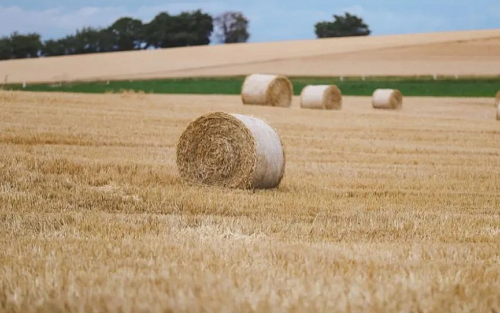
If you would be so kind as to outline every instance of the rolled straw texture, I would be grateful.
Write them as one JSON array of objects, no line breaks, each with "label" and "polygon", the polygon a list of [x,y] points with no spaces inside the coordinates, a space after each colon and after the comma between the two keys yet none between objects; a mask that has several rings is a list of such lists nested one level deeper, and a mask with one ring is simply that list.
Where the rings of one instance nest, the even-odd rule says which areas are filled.
[{"label": "rolled straw texture", "polygon": [[281,76],[257,74],[253,74],[246,78],[242,88],[242,100],[244,104],[251,105],[259,105],[281,107],[287,107],[291,106],[293,91],[293,86],[291,82],[288,78]]},{"label": "rolled straw texture", "polygon": [[394,89],[379,89],[374,92],[372,100],[372,104],[375,109],[389,109],[398,110],[402,109],[403,97],[402,93],[398,90]]},{"label": "rolled straw texture", "polygon": [[301,94],[301,108],[313,109],[342,110],[342,95],[340,90],[337,86],[333,85],[330,86],[326,85],[316,85],[318,86],[309,85],[304,88]]},{"label": "rolled straw texture", "polygon": [[243,189],[264,189],[277,187],[283,178],[285,166],[285,159],[284,150],[280,138],[274,129],[258,118],[236,114],[229,114],[221,112],[214,112],[200,117],[191,123],[180,137],[177,147],[177,164],[182,178],[189,183]]}]

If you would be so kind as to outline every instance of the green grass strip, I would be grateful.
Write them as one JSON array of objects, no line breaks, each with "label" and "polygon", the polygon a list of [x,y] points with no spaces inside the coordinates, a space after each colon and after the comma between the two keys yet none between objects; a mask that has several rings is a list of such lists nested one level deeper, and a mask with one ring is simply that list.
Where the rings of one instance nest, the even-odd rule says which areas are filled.
[{"label": "green grass strip", "polygon": [[[406,96],[458,97],[494,97],[500,87],[500,78],[440,78],[435,80],[431,77],[413,77],[409,78],[387,77],[374,77],[363,79],[356,77],[341,79],[337,77],[326,78],[316,77],[296,77],[291,79],[293,83],[295,94],[299,95],[302,89],[308,84],[335,84],[342,90],[343,95],[356,96],[370,96],[376,88],[397,88]],[[2,88],[9,90],[17,90],[51,92],[98,93],[119,93],[125,91],[131,91],[161,94],[211,94],[236,95],[240,93],[244,77],[226,77],[224,78],[196,78],[117,81],[103,82],[78,82],[58,84],[28,84],[25,89],[19,84],[7,85]]]}]

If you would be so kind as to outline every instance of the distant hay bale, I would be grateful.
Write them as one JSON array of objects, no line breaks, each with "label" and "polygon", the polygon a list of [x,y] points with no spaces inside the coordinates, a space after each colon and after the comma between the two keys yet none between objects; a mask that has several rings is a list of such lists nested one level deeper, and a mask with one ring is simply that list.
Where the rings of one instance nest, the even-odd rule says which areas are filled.
[{"label": "distant hay bale", "polygon": [[330,86],[326,85],[319,85],[315,86],[309,85],[304,88],[301,94],[301,108],[316,109],[339,110],[342,108],[342,95],[340,90],[337,86],[333,85]]},{"label": "distant hay bale", "polygon": [[259,105],[279,107],[290,107],[291,105],[293,93],[293,86],[291,82],[288,78],[281,76],[257,74],[253,74],[246,78],[242,88],[242,100],[244,104],[251,105]]},{"label": "distant hay bale", "polygon": [[205,114],[189,124],[181,136],[177,145],[177,164],[181,177],[186,181],[191,183],[242,189],[264,189],[277,187],[280,183],[284,174],[285,164],[284,150],[280,138],[274,129],[258,118],[236,114],[229,114],[221,112]]},{"label": "distant hay bale", "polygon": [[403,97],[402,93],[398,90],[394,89],[379,89],[374,92],[372,99],[373,108],[378,109],[387,109],[398,110],[402,109]]}]

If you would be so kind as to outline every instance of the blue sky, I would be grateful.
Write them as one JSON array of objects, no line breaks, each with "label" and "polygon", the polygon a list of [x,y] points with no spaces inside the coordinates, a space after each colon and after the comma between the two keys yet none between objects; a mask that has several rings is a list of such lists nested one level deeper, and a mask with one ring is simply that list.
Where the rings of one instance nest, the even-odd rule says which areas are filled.
[{"label": "blue sky", "polygon": [[314,24],[319,21],[331,19],[332,14],[340,14],[346,11],[360,15],[370,26],[374,35],[457,30],[487,29],[500,28],[500,0],[385,0],[381,1],[367,0],[309,0],[305,1],[289,0],[221,0],[212,1],[146,0],[141,1],[123,0],[0,0],[0,35],[6,35],[16,30],[22,32],[40,32],[44,39],[57,38],[73,32],[78,28],[85,26],[107,26],[119,17],[132,16],[148,22],[160,11],[175,13],[199,8],[214,15],[227,10],[241,11],[250,18],[251,42],[290,40],[314,38]]}]

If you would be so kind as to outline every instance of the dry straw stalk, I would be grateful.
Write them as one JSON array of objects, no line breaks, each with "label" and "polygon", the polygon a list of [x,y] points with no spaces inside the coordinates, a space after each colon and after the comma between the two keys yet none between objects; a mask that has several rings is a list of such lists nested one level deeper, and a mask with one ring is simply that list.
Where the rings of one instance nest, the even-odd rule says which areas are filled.
[{"label": "dry straw stalk", "polygon": [[204,115],[192,122],[182,134],[177,145],[177,164],[182,178],[189,183],[244,189],[264,189],[277,187],[281,181],[284,174],[285,164],[284,150],[280,138],[274,129],[258,118],[236,114],[229,114],[221,112],[217,112]]},{"label": "dry straw stalk", "polygon": [[340,90],[337,86],[333,85],[316,85],[318,86],[309,85],[304,88],[301,94],[301,108],[316,109],[339,110],[342,108],[342,95]]},{"label": "dry straw stalk", "polygon": [[246,78],[242,88],[242,100],[244,104],[251,105],[259,105],[281,107],[290,107],[291,105],[293,93],[293,86],[290,80],[284,76],[253,74]]},{"label": "dry straw stalk", "polygon": [[375,109],[387,109],[398,110],[402,109],[403,99],[403,95],[399,90],[393,89],[377,89],[374,93],[372,99],[372,104]]}]

